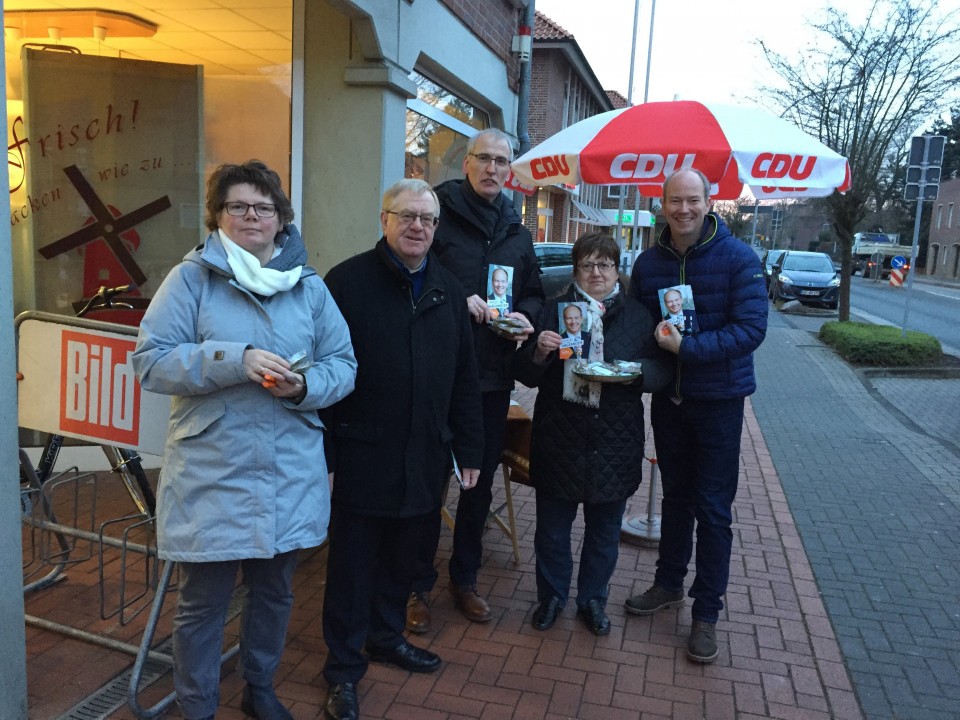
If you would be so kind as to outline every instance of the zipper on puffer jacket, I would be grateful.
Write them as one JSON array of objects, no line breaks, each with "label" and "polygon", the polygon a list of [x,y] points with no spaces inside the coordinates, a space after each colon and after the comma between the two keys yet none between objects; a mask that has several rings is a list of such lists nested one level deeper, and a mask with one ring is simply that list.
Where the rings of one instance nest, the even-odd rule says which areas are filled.
[{"label": "zipper on puffer jacket", "polygon": [[[665,248],[677,257],[680,269],[679,276],[679,285],[686,285],[685,261],[690,254],[703,247],[708,243],[713,240],[718,229],[718,224],[714,222],[713,233],[701,243],[696,244],[686,253],[682,256],[677,253],[671,245],[660,243],[661,247]],[[676,366],[675,396],[681,403],[683,399],[680,391],[681,379],[681,363],[679,351],[678,350]],[[662,240],[663,234],[662,232],[660,238]],[[712,219],[708,214],[707,218]]]},{"label": "zipper on puffer jacket", "polygon": [[[680,390],[681,382],[682,366],[679,349],[678,347],[676,366],[675,396],[681,403],[683,399]],[[680,283],[681,285],[685,284],[685,267],[686,253],[683,257],[678,256],[680,263]]]}]

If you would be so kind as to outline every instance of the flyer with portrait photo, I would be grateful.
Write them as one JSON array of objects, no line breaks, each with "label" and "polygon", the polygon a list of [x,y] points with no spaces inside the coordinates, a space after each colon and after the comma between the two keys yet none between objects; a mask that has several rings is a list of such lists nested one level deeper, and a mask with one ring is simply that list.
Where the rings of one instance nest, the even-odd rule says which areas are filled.
[{"label": "flyer with portrait photo", "polygon": [[501,265],[490,265],[488,270],[487,293],[487,304],[492,311],[494,317],[505,316],[513,311],[512,295],[513,275],[514,271],[513,267]]},{"label": "flyer with portrait photo", "polygon": [[558,332],[561,337],[561,341],[559,355],[561,359],[567,359],[576,355],[580,356],[588,350],[590,341],[589,322],[589,317],[587,313],[587,304],[583,302],[564,302],[558,304]]},{"label": "flyer with portrait photo", "polygon": [[662,319],[673,324],[682,335],[690,335],[699,331],[694,304],[692,287],[688,285],[678,285],[658,290],[660,301]]}]

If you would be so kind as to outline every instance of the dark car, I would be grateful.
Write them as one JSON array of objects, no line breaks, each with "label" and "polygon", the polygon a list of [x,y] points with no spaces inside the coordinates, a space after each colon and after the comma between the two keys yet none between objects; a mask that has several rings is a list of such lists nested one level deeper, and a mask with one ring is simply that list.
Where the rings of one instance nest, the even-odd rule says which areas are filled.
[{"label": "dark car", "polygon": [[541,281],[546,298],[550,298],[560,294],[573,280],[572,251],[573,244],[549,242],[533,243],[541,275]]},{"label": "dark car", "polygon": [[764,252],[761,262],[763,266],[765,281],[768,293],[770,293],[772,270],[773,267],[786,251],[785,249],[769,249]]},{"label": "dark car", "polygon": [[838,308],[840,278],[829,256],[821,252],[787,251],[773,267],[773,273],[771,277],[771,295],[774,301],[783,300],[796,300],[805,305],[818,305],[833,309]]}]

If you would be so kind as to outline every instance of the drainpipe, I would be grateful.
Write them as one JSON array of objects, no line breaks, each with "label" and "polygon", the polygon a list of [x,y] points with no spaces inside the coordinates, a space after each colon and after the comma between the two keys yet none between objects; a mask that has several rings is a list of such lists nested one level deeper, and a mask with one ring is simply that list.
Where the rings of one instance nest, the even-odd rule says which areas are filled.
[{"label": "drainpipe", "polygon": [[[519,151],[518,156],[523,154],[529,150],[531,146],[529,131],[529,109],[531,81],[532,39],[530,56],[526,59],[521,59],[521,69],[519,81],[517,120],[517,135],[519,142]],[[526,30],[532,38],[532,34],[535,22],[535,0],[528,0],[524,13],[523,21],[521,27],[521,34]],[[522,217],[525,197],[522,193],[514,192],[513,197],[515,207]]]}]

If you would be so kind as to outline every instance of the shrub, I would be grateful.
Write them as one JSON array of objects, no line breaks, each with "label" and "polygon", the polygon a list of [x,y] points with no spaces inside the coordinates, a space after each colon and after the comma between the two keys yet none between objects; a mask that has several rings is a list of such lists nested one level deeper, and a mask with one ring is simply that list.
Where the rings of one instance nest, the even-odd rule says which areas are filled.
[{"label": "shrub", "polygon": [[873,366],[896,367],[929,365],[942,360],[942,350],[939,342],[935,337],[916,331],[908,331],[906,337],[902,337],[902,330],[896,327],[856,322],[828,322],[821,326],[819,336],[824,342],[832,347],[848,362]]}]

